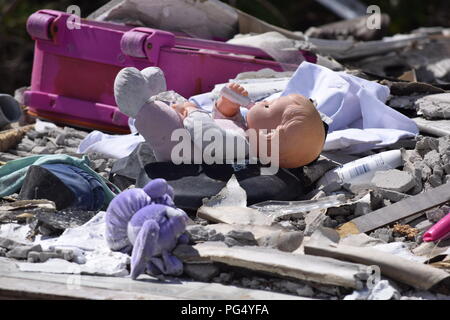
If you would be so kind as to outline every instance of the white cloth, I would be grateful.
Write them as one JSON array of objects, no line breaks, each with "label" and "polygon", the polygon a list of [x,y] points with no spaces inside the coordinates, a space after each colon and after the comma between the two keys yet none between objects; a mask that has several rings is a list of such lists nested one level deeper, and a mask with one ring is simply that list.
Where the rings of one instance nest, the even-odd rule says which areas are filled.
[{"label": "white cloth", "polygon": [[34,244],[40,244],[44,250],[53,249],[69,249],[74,252],[75,260],[79,263],[69,262],[59,259],[51,259],[44,263],[30,263],[26,262],[18,264],[20,271],[60,273],[77,273],[101,275],[112,276],[128,276],[127,266],[130,262],[130,257],[126,254],[119,252],[112,252],[109,247],[105,239],[105,232],[106,228],[105,217],[106,212],[100,211],[97,215],[83,225],[78,227],[66,229],[61,236],[56,238],[44,239],[36,238]]},{"label": "white cloth", "polygon": [[97,131],[92,131],[79,145],[77,152],[83,154],[94,153],[99,153],[104,155],[109,158],[118,159],[126,157],[131,154],[138,145],[145,140],[141,135],[134,134],[122,135],[112,135]]}]

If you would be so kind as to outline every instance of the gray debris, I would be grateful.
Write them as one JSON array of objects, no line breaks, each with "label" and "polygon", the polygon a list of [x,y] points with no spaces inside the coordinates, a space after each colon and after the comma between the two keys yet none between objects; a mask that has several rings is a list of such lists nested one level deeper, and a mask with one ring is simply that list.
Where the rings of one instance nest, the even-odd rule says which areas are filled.
[{"label": "gray debris", "polygon": [[413,188],[415,184],[413,176],[407,172],[398,170],[394,168],[393,170],[381,171],[376,172],[371,182],[375,187],[380,188],[391,190],[404,193],[408,191]]},{"label": "gray debris", "polygon": [[20,246],[24,246],[24,244],[20,243],[10,239],[2,237],[0,237],[0,247],[5,249],[7,250],[11,250],[15,248]]},{"label": "gray debris", "polygon": [[231,238],[231,239],[235,240],[235,242],[228,239],[228,243],[234,243],[234,245],[239,245],[244,246],[249,245],[247,246],[258,245],[258,243],[252,233],[248,231],[238,230],[232,230],[225,235],[225,240],[227,243],[227,238]]},{"label": "gray debris", "polygon": [[319,160],[310,165],[306,166],[303,167],[303,171],[305,176],[309,181],[309,183],[313,183],[315,182],[320,178],[328,171],[337,167],[338,165],[336,163],[326,159],[319,159]]},{"label": "gray debris", "polygon": [[388,228],[380,228],[376,230],[369,234],[370,237],[378,239],[383,241],[387,243],[393,242],[394,241],[392,229]]},{"label": "gray debris", "polygon": [[450,213],[450,206],[446,205],[444,205],[444,206],[426,211],[426,215],[427,219],[435,223],[442,219],[449,211]]},{"label": "gray debris", "polygon": [[208,241],[209,237],[208,230],[202,226],[200,225],[190,225],[186,227],[186,232],[191,242],[195,242]]},{"label": "gray debris", "polygon": [[438,166],[441,164],[441,157],[438,151],[434,150],[431,150],[431,151],[425,154],[424,159],[425,163],[431,168],[435,168],[433,167]]},{"label": "gray debris", "polygon": [[427,119],[450,119],[450,93],[444,93],[442,94],[428,95],[416,101],[416,103],[418,106],[419,110],[423,115]]},{"label": "gray debris", "polygon": [[383,199],[386,199],[393,203],[400,201],[408,197],[409,197],[409,195],[404,193],[398,192],[397,191],[380,188],[378,189],[373,191],[376,193],[378,192]]},{"label": "gray debris", "polygon": [[42,252],[42,249],[40,245],[26,245],[24,246],[19,246],[14,248],[6,254],[6,257],[10,258],[19,259],[27,259],[29,251],[30,252]]},{"label": "gray debris", "polygon": [[50,259],[56,258],[63,259],[67,261],[72,261],[74,257],[73,251],[69,250],[65,250],[58,249],[51,251],[31,251],[28,253],[27,260],[29,262],[35,263],[40,262],[45,262]]},{"label": "gray debris", "polygon": [[220,270],[217,266],[212,263],[186,263],[188,264],[184,264],[184,269],[183,269],[185,274],[195,280],[199,281],[208,282],[213,278],[219,274]]}]

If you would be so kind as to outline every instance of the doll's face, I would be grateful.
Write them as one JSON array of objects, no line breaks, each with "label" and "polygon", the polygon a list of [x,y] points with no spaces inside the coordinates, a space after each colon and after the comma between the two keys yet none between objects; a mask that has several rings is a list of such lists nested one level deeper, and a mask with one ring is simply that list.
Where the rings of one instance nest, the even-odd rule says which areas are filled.
[{"label": "doll's face", "polygon": [[[273,158],[272,151],[272,143],[278,144],[279,167],[293,168],[305,165],[317,158],[321,151],[324,143],[325,133],[322,121],[319,114],[314,105],[309,99],[301,95],[295,94],[291,95],[282,97],[269,102],[264,101],[257,103],[251,108],[247,114],[247,123],[249,128],[257,131],[258,143],[257,148],[259,158],[263,157],[264,153],[260,147],[265,144],[270,156]],[[273,130],[270,134],[268,130]]]}]

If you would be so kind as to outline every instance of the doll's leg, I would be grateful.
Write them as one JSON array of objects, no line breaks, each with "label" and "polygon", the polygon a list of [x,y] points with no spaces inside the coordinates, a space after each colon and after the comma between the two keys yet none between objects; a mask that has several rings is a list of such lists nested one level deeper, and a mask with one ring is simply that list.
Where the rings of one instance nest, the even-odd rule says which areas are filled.
[{"label": "doll's leg", "polygon": [[166,83],[162,70],[156,67],[150,67],[140,71],[132,66],[121,70],[116,76],[114,86],[114,93],[116,102],[121,112],[133,118],[135,118],[140,109],[143,105],[150,97],[166,90]]},{"label": "doll's leg", "polygon": [[136,117],[135,125],[139,132],[149,144],[153,150],[156,158],[159,161],[170,161],[172,148],[179,142],[177,141],[171,141],[172,132],[177,129],[184,129],[183,123],[176,111],[164,103],[159,101],[145,103],[138,113]]}]

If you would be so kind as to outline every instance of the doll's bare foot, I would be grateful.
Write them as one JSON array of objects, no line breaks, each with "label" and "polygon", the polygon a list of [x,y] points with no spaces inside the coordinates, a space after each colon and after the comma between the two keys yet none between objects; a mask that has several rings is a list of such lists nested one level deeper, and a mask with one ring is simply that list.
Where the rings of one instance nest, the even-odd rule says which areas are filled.
[{"label": "doll's bare foot", "polygon": [[[240,105],[233,102],[226,98],[222,96],[220,96],[220,97],[217,101],[216,107],[222,114],[228,117],[232,117],[238,113]],[[244,96],[248,96],[248,92],[240,85],[236,83],[231,83],[226,86],[235,92]]]}]

